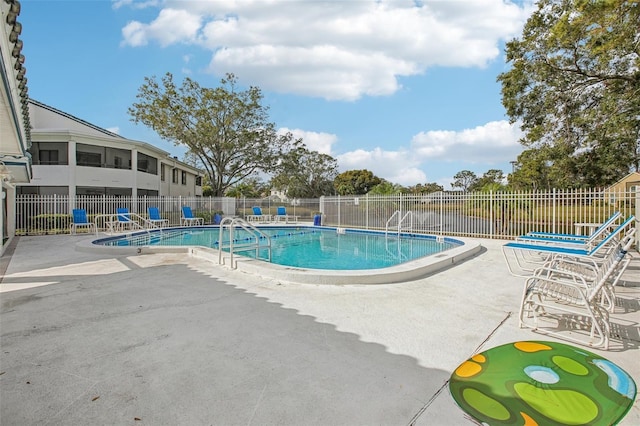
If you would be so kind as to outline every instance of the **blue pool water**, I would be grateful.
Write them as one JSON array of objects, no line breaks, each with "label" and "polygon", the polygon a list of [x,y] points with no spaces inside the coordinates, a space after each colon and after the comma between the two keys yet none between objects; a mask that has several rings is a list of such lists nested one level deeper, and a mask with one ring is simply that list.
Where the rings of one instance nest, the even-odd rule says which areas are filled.
[{"label": "blue pool water", "polygon": [[[311,227],[260,228],[271,240],[271,262],[281,265],[304,268],[340,270],[356,270],[385,268],[434,254],[461,245],[459,241],[451,239],[438,240],[435,236],[415,235],[398,237],[397,234],[385,236],[381,233],[365,231],[348,230],[344,233],[339,233],[334,229],[323,229]],[[202,246],[218,249],[219,228],[181,228],[167,231],[138,234],[133,237],[117,237],[100,240],[96,244],[114,246]],[[235,254],[256,258],[256,248],[242,249],[242,244],[248,243],[249,234],[242,230],[236,230],[234,234]],[[258,258],[265,259],[269,252],[263,246],[258,253]],[[225,231],[223,248],[228,245],[229,234]],[[261,244],[266,246],[268,240],[262,239]]]}]

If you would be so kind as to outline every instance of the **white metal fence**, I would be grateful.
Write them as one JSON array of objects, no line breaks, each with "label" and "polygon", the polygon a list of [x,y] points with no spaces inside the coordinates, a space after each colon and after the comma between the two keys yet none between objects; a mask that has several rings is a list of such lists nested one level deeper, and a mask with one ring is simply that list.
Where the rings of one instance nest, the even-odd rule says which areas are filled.
[{"label": "white metal fence", "polygon": [[253,213],[252,206],[261,206],[263,214],[275,215],[278,206],[285,206],[288,214],[298,216],[301,221],[313,221],[315,216],[322,212],[322,225],[374,229],[398,229],[399,221],[403,231],[441,235],[471,236],[489,238],[509,238],[533,231],[574,233],[576,223],[601,223],[617,210],[626,217],[632,214],[640,218],[640,193],[634,191],[582,190],[560,191],[554,190],[547,192],[500,192],[478,193],[444,192],[422,195],[401,194],[390,196],[340,196],[315,199],[295,199],[284,202],[276,199],[248,199],[193,197],[120,197],[98,196],[36,196],[22,195],[17,197],[16,231],[18,235],[30,235],[68,232],[73,208],[85,208],[91,218],[100,215],[114,214],[119,207],[125,207],[141,216],[146,216],[148,206],[158,207],[163,218],[169,220],[170,225],[179,225],[182,206],[190,206],[196,216],[203,217],[206,223],[212,223],[213,214],[221,212],[225,216],[245,217]]},{"label": "white metal fence", "polygon": [[[545,192],[499,192],[479,193],[441,192],[424,195],[367,196],[323,197],[321,203],[324,224],[340,227],[356,227],[370,229],[398,229],[399,220],[403,219],[400,225],[403,231],[410,229],[414,232],[441,235],[452,235],[491,238],[511,238],[532,231],[541,231],[561,233],[575,233],[575,223],[601,223],[618,210],[625,216],[632,214],[639,218],[640,204],[637,193],[633,191],[574,190],[568,191],[554,191]],[[393,215],[392,223],[387,223]]]},{"label": "white metal fence", "polygon": [[115,214],[118,208],[127,208],[131,212],[143,217],[148,217],[148,207],[157,207],[163,219],[167,219],[170,225],[180,225],[182,206],[189,206],[196,217],[202,217],[207,224],[211,224],[216,213],[226,216],[245,217],[253,213],[253,206],[260,206],[264,214],[275,215],[279,206],[285,206],[288,214],[298,216],[300,220],[312,221],[315,213],[319,212],[319,199],[296,199],[285,202],[269,199],[238,199],[226,197],[158,197],[110,196],[22,195],[17,195],[16,200],[16,235],[35,235],[68,233],[72,220],[72,210],[77,208],[86,209],[90,221],[96,221],[99,229],[106,229],[106,216]]}]

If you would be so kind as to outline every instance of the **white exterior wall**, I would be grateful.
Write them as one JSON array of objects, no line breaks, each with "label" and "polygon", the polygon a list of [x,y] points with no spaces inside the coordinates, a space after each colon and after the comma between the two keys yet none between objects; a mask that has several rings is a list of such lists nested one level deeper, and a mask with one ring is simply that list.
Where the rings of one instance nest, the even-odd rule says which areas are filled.
[{"label": "white exterior wall", "polygon": [[70,168],[65,166],[58,166],[42,165],[44,166],[33,167],[33,177],[29,185],[23,185],[26,186],[69,186],[71,173],[70,172]]},{"label": "white exterior wall", "polygon": [[88,125],[69,118],[71,116],[62,115],[54,111],[39,107],[31,103],[30,106],[30,116],[33,124],[39,131],[54,130],[65,130],[71,133],[81,133],[86,135],[99,137],[104,136],[104,133],[97,130]]},{"label": "white exterior wall", "polygon": [[[34,178],[32,182],[22,186],[68,186],[70,196],[75,194],[77,187],[120,188],[128,188],[132,190],[132,195],[136,195],[138,189],[157,191],[160,196],[202,196],[202,187],[195,185],[198,170],[169,156],[168,152],[159,149],[147,143],[126,139],[47,106],[36,102],[30,102],[30,108],[33,124],[32,137],[33,143],[63,142],[68,144],[68,165],[43,165],[33,164]],[[76,162],[77,144],[128,150],[131,154],[131,169],[121,169],[102,167],[78,166]],[[157,160],[157,174],[137,171],[137,161],[139,152]],[[175,166],[180,172],[178,183],[172,185],[172,170]],[[166,168],[165,182],[161,182],[161,169],[163,163]],[[187,185],[182,185],[181,171],[187,172]],[[112,159],[103,158],[102,162],[112,164]]]},{"label": "white exterior wall", "polygon": [[[186,184],[182,185],[182,178],[180,164],[177,160],[169,159],[163,159],[162,165],[165,167],[165,181],[160,181],[160,194],[170,196],[202,196],[202,186],[196,186],[196,177],[199,175],[187,172],[187,179]],[[174,167],[179,170],[178,179],[178,183],[173,183],[172,179]],[[161,176],[161,170],[159,165],[158,174],[158,180]]]}]

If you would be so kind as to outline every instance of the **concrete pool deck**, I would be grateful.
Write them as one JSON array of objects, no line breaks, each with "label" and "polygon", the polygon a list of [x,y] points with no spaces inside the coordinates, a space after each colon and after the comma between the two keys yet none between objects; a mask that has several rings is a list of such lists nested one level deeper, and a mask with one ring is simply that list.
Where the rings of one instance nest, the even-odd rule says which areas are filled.
[{"label": "concrete pool deck", "polygon": [[[481,240],[482,253],[442,272],[403,283],[367,286],[295,284],[228,269],[185,253],[115,255],[75,251],[75,244],[88,236],[21,237],[0,261],[0,272],[5,269],[0,286],[0,336],[0,424],[290,425],[474,425],[449,395],[447,381],[456,366],[478,352],[516,340],[549,340],[570,343],[518,328],[517,315],[524,279],[509,276],[500,248],[504,240]],[[612,339],[609,351],[587,349],[618,364],[640,383],[640,257],[636,251],[624,277],[626,286],[617,287],[617,308],[611,319],[618,337]],[[637,400],[620,425],[640,425],[640,407]]]}]

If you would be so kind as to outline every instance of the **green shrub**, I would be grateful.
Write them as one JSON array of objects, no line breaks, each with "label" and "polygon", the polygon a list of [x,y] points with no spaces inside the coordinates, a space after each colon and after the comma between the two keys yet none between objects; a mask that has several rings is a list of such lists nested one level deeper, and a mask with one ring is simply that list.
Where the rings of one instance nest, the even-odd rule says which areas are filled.
[{"label": "green shrub", "polygon": [[58,230],[68,230],[72,221],[71,215],[63,214],[40,214],[30,218],[30,230],[37,230],[48,231],[51,233],[57,233]]},{"label": "green shrub", "polygon": [[212,219],[213,213],[206,211],[202,212],[194,212],[194,216],[197,217],[203,218],[205,224],[207,224],[212,223]]}]

